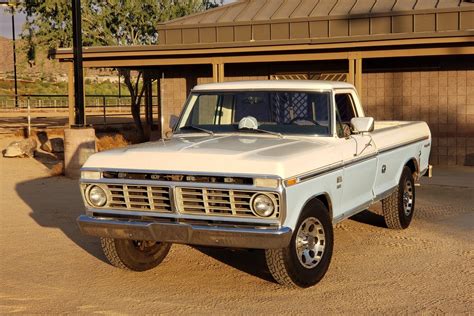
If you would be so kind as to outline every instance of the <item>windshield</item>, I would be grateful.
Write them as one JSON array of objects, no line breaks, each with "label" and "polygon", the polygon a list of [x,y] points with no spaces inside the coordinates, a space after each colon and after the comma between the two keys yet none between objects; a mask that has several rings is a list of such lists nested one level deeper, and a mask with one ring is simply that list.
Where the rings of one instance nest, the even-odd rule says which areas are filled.
[{"label": "windshield", "polygon": [[[330,135],[330,92],[270,91],[216,91],[212,92],[193,93],[190,98],[175,132],[180,133],[193,133],[205,131],[209,133],[248,132],[272,132],[281,134]],[[257,122],[257,129],[239,129],[239,122],[244,118],[253,117]]]}]

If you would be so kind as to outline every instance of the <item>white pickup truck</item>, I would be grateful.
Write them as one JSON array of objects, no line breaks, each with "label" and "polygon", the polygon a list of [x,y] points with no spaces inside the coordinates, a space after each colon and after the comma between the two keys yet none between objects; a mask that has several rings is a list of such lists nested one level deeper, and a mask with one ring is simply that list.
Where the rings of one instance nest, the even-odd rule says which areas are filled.
[{"label": "white pickup truck", "polygon": [[415,181],[429,170],[428,160],[431,146],[430,130],[425,122],[374,121],[372,117],[365,117],[355,88],[347,83],[323,81],[246,81],[198,85],[192,91],[169,139],[93,154],[83,166],[80,185],[86,207],[86,214],[77,219],[83,233],[100,237],[105,255],[114,266],[137,271],[151,269],[161,263],[173,243],[209,246],[264,249],[269,270],[278,283],[291,286],[306,287],[316,284],[328,270],[333,250],[333,225],[381,201],[385,222],[389,228],[402,229],[409,227],[415,208]]}]

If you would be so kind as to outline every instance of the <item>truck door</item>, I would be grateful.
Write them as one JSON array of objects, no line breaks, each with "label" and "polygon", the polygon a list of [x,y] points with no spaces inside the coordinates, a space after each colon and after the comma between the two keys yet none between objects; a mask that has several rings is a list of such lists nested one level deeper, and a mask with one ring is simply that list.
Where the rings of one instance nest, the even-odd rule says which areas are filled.
[{"label": "truck door", "polygon": [[339,137],[339,147],[341,151],[344,167],[341,182],[342,194],[341,207],[338,214],[334,214],[335,217],[344,218],[349,216],[372,201],[373,197],[373,187],[375,179],[377,160],[377,156],[376,149],[369,135],[351,135],[350,128],[350,120],[354,117],[363,115],[361,108],[355,104],[356,96],[353,90],[336,90],[334,96],[336,127],[337,136]]}]

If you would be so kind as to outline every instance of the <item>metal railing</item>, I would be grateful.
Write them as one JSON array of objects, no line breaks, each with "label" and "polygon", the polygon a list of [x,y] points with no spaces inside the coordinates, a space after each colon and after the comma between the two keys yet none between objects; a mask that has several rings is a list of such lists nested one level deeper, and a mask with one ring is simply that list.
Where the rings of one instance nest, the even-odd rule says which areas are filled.
[{"label": "metal railing", "polygon": [[[66,113],[59,116],[68,116],[67,110],[68,108],[68,95],[50,94],[32,94],[18,95],[18,107],[15,107],[15,95],[0,95],[0,111],[15,112],[26,112],[27,133],[30,135],[32,122],[32,118],[36,120],[42,118],[44,114],[31,113],[37,110],[51,112],[61,111]],[[94,125],[101,125],[106,127],[109,125],[132,124],[134,123],[126,118],[131,116],[130,106],[131,102],[130,96],[106,95],[97,95],[86,95],[85,100],[86,112],[88,112],[87,117],[103,117],[100,121],[95,120]],[[106,118],[112,118],[115,117],[123,117],[126,119],[122,122],[111,122]],[[152,96],[152,100],[153,108],[159,104],[159,100],[158,96]],[[144,108],[144,100],[142,97],[141,107]],[[146,112],[142,109],[142,113]]]},{"label": "metal railing", "polygon": [[[57,109],[62,108],[68,108],[68,95],[52,94],[25,94],[21,95],[18,95],[18,109],[26,109],[29,103],[31,108]],[[85,99],[86,107],[108,107],[129,108],[131,102],[130,97],[126,95],[122,96],[114,95],[86,95]],[[0,95],[0,109],[15,109],[15,95]],[[153,98],[157,98],[155,95]]]}]

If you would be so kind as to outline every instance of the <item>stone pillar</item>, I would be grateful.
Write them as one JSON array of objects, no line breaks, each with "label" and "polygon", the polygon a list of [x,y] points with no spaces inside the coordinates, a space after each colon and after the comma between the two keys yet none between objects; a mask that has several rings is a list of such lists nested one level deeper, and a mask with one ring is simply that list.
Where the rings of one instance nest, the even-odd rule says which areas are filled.
[{"label": "stone pillar", "polygon": [[64,130],[64,155],[65,175],[70,178],[77,179],[80,177],[80,169],[89,157],[96,152],[95,130],[92,128],[70,128]]}]

